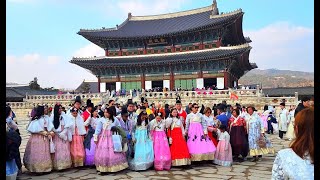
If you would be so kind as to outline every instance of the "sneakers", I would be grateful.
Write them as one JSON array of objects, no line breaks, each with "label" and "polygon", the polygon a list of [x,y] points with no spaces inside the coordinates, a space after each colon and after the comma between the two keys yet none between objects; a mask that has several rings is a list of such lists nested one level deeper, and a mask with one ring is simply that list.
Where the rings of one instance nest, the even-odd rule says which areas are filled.
[{"label": "sneakers", "polygon": [[290,138],[287,140],[292,141],[292,138]]},{"label": "sneakers", "polygon": [[261,156],[260,158],[259,156],[258,161],[261,162],[262,160]]},{"label": "sneakers", "polygon": [[278,137],[276,138],[280,140],[282,138]]}]

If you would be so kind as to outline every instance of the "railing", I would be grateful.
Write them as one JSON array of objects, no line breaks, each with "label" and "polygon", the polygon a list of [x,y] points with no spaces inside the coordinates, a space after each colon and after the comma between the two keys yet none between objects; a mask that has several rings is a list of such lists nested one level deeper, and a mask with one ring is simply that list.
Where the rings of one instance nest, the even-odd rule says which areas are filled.
[{"label": "railing", "polygon": [[[139,92],[133,93],[131,90],[129,94],[120,96],[114,92],[108,93],[99,93],[77,94],[46,95],[27,95],[23,102],[7,102],[11,107],[16,108],[32,108],[38,105],[48,104],[50,106],[54,106],[55,102],[59,102],[63,105],[68,106],[74,100],[76,96],[80,96],[84,103],[88,99],[94,100],[102,102],[106,102],[110,99],[113,99],[119,103],[124,103],[130,98],[134,98],[137,102],[142,96],[152,101],[163,100],[171,103],[175,103],[175,98],[180,97],[183,101],[185,100],[209,102],[216,101],[226,100],[231,103],[235,102],[239,102],[247,104],[259,104],[278,105],[283,101],[290,105],[296,105],[298,101],[298,93],[295,93],[295,97],[265,97],[263,93],[259,89],[237,90],[229,89],[227,90],[210,90],[188,91],[179,91],[157,92]],[[231,94],[238,96],[238,100],[231,100]]]}]

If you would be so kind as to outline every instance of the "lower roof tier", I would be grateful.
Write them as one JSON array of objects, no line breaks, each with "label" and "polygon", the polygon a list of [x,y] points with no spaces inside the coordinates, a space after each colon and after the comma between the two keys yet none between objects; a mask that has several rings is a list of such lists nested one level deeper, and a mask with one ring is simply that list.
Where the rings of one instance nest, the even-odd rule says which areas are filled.
[{"label": "lower roof tier", "polygon": [[[208,67],[220,61],[230,61],[238,59],[241,57],[246,57],[245,61],[236,62],[241,64],[241,71],[245,71],[250,70],[257,67],[255,66],[257,65],[249,63],[248,56],[251,48],[248,44],[238,45],[239,46],[222,47],[211,49],[199,50],[195,51],[183,52],[164,54],[150,54],[146,55],[124,56],[111,57],[107,56],[86,58],[74,58],[69,62],[79,66],[86,69],[90,70],[93,74],[97,76],[134,74],[135,73],[139,73],[142,71],[137,69],[141,68],[141,67],[145,69],[149,67],[171,67],[173,71],[177,68],[173,67],[182,64],[188,65],[188,66],[180,68],[180,71],[188,71],[189,66],[195,67],[189,70],[199,69],[195,63],[202,63],[206,64],[205,67],[212,68],[221,68],[229,66],[229,62],[227,66],[223,65]],[[165,69],[157,71],[171,71],[165,68]]]}]

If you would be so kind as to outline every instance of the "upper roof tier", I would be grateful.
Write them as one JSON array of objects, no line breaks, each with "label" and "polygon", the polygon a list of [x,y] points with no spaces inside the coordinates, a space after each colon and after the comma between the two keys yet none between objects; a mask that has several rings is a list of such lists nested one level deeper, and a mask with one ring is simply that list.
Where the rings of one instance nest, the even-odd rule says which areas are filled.
[{"label": "upper roof tier", "polygon": [[145,38],[159,36],[174,35],[182,32],[195,31],[204,28],[212,26],[217,26],[226,23],[232,22],[236,19],[243,15],[243,13],[241,9],[235,11],[230,13],[223,14],[219,14],[216,5],[212,5],[206,7],[185,11],[174,13],[164,14],[160,15],[144,16],[132,16],[130,12],[128,15],[128,18],[120,25],[114,28],[106,28],[94,30],[90,30],[80,29],[81,30],[77,33],[88,39],[95,38],[119,39],[126,38]]}]

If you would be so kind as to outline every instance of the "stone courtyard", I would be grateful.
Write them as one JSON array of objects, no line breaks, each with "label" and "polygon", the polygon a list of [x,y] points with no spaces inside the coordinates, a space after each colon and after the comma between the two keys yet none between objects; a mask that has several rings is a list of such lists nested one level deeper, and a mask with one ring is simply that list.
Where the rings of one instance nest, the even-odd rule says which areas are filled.
[{"label": "stone courtyard", "polygon": [[[181,180],[188,179],[193,179],[197,180],[206,179],[257,179],[262,180],[271,178],[271,171],[275,155],[269,155],[263,156],[262,161],[258,162],[250,162],[250,157],[247,161],[240,163],[235,162],[231,167],[223,167],[209,163],[210,162],[192,165],[189,167],[179,168],[181,167],[174,167],[169,171],[156,171],[152,169],[145,171],[135,172],[127,169],[116,173],[99,174],[94,167],[90,167],[74,168],[62,171],[57,171],[42,175],[37,175],[29,174],[23,165],[23,173],[17,178],[22,180],[31,179],[47,180],[52,179],[64,180],[71,179],[104,179],[113,180],[138,179],[144,180],[148,179],[152,180],[159,179],[177,179]],[[27,121],[22,121],[18,121],[22,139],[22,143],[20,147],[21,158],[22,160],[29,135],[26,130]],[[286,147],[289,145],[289,141],[281,140],[277,139],[277,135],[268,135],[272,142],[276,152]]]}]

